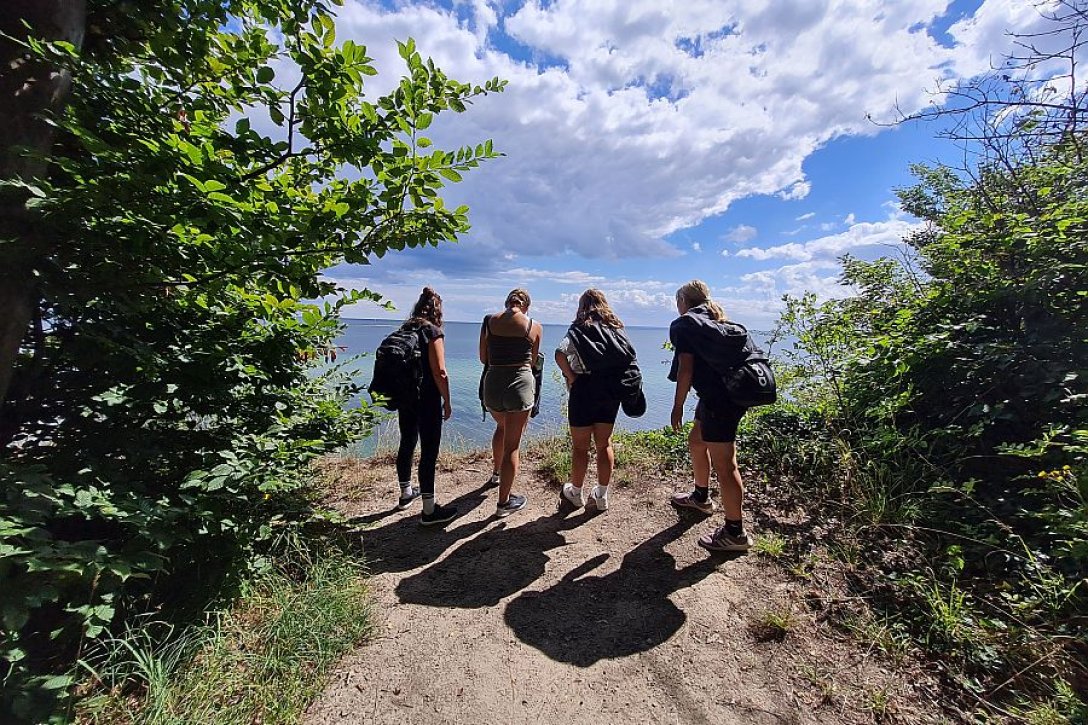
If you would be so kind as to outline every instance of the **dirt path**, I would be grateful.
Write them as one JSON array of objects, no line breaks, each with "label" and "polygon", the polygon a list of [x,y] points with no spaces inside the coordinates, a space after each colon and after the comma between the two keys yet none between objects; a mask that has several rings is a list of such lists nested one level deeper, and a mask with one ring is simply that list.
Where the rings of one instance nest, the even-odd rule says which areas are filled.
[{"label": "dirt path", "polygon": [[[466,513],[443,530],[418,527],[419,503],[407,512],[389,511],[396,494],[392,466],[371,462],[346,462],[339,467],[340,508],[357,519],[373,575],[375,637],[345,660],[305,719],[306,723],[611,723],[777,723],[938,722],[938,712],[927,711],[917,690],[869,652],[819,622],[805,603],[805,589],[758,556],[709,556],[694,543],[717,519],[680,515],[666,502],[673,485],[660,481],[613,487],[611,510],[598,516],[556,507],[557,494],[529,465],[516,490],[529,494],[527,509],[505,519],[494,519],[495,491],[480,488],[491,467],[485,459],[460,458],[455,469],[439,472],[439,501],[453,501]],[[779,631],[760,625],[781,618]]]}]

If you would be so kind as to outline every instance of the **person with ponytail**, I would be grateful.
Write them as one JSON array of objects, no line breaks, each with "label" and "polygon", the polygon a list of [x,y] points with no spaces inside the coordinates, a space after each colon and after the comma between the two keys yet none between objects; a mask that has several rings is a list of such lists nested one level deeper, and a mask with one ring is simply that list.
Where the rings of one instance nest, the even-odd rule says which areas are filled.
[{"label": "person with ponytail", "polygon": [[672,428],[678,431],[682,428],[684,407],[689,392],[693,387],[699,399],[688,441],[695,485],[690,492],[673,496],[670,503],[678,509],[691,509],[710,515],[715,509],[709,490],[711,467],[717,475],[726,521],[724,525],[699,539],[699,544],[710,551],[746,551],[752,543],[743,525],[743,482],[737,466],[735,444],[738,425],[746,410],[733,404],[727,395],[721,372],[721,363],[748,338],[745,328],[730,323],[721,307],[711,299],[707,284],[695,279],[676,290],[676,303],[679,317],[670,324],[670,341],[674,349],[674,357],[669,379],[676,383],[671,419]]},{"label": "person with ponytail", "polygon": [[616,377],[622,374],[634,360],[634,349],[624,330],[624,325],[611,309],[603,292],[590,288],[581,295],[574,320],[555,352],[555,360],[563,375],[569,392],[568,415],[572,444],[570,481],[562,486],[561,498],[576,507],[583,506],[583,484],[588,471],[590,446],[596,448],[597,484],[584,498],[587,510],[606,511],[609,504],[608,492],[614,465],[614,454],[611,438],[621,401],[616,395]]},{"label": "person with ponytail", "polygon": [[[418,404],[398,407],[398,416],[400,438],[396,466],[401,492],[398,508],[404,510],[417,498],[422,498],[423,509],[420,521],[422,525],[435,525],[447,523],[460,515],[457,507],[439,505],[435,499],[435,472],[440,447],[443,421],[450,418],[452,410],[449,382],[445,362],[442,299],[431,287],[424,287],[404,327],[418,332],[420,338],[421,360],[423,371]],[[414,489],[411,483],[411,469],[417,441],[420,448],[420,456],[417,472],[419,487]]]},{"label": "person with ponytail", "polygon": [[487,367],[482,382],[483,402],[497,423],[496,437],[502,436],[501,452],[496,448],[494,452],[500,475],[496,516],[505,517],[522,509],[527,504],[526,496],[511,493],[519,468],[520,443],[536,399],[536,382],[532,367],[537,358],[542,337],[542,326],[527,316],[531,301],[527,290],[517,288],[508,293],[503,312],[486,316],[481,327],[479,346],[480,361]]}]

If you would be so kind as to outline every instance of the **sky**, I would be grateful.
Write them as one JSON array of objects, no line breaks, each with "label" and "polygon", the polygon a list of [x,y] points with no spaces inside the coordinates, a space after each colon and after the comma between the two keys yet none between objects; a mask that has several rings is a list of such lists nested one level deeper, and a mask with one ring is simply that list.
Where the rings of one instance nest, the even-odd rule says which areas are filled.
[{"label": "sky", "polygon": [[897,116],[945,102],[933,92],[940,82],[963,82],[997,65],[1013,45],[1008,32],[1029,32],[1043,23],[1033,0],[444,0],[428,2],[349,0],[337,12],[337,37],[363,43],[379,72],[369,93],[381,94],[403,69],[394,41],[410,38],[452,78],[478,84],[496,75],[509,81],[506,91],[479,99],[463,114],[442,114],[428,132],[437,145],[449,148],[490,139],[505,156],[481,165],[442,193],[448,205],[469,204],[472,228],[458,243],[392,254],[369,265],[340,265],[326,274],[346,286],[367,287],[384,295],[399,308],[392,313],[366,302],[346,310],[346,317],[404,317],[424,284],[443,296],[446,320],[474,321],[500,308],[508,290],[524,286],[532,296],[531,316],[546,323],[569,323],[582,290],[601,288],[625,324],[663,326],[676,316],[674,292],[693,277],[704,280],[731,318],[758,330],[772,327],[784,296],[812,291],[823,299],[849,293],[837,283],[843,253],[868,258],[892,254],[919,222],[899,210],[895,189],[911,185],[910,163],[959,162],[963,152],[940,138],[933,123],[890,124]]}]

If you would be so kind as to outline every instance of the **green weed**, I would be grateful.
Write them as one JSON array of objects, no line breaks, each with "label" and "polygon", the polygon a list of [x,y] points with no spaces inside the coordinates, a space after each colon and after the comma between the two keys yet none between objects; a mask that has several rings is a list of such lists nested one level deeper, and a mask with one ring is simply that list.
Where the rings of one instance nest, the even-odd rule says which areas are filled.
[{"label": "green weed", "polygon": [[258,579],[230,610],[212,615],[208,625],[192,628],[175,637],[173,631],[157,632],[152,625],[103,642],[96,652],[82,663],[99,688],[77,704],[77,716],[85,723],[133,722],[160,725],[179,723],[295,723],[303,710],[320,691],[330,667],[370,631],[370,620],[361,563],[338,553],[325,559],[306,563],[302,580],[279,570]]},{"label": "green weed", "polygon": [[822,704],[828,704],[833,703],[838,692],[838,687],[835,681],[835,677],[834,673],[826,672],[815,666],[802,668],[801,673],[804,678],[820,692]]},{"label": "green weed", "polygon": [[793,613],[787,608],[774,608],[763,611],[753,621],[750,628],[756,639],[760,641],[781,641],[796,627],[797,621]]},{"label": "green weed", "polygon": [[539,469],[551,483],[560,484],[569,481],[571,472],[571,449],[569,435],[557,435],[535,441],[532,445],[532,454],[540,460]]},{"label": "green weed", "polygon": [[1082,725],[1088,721],[1088,704],[1081,700],[1066,680],[1059,678],[1054,685],[1054,696],[1042,702],[1030,703],[1024,703],[1012,711],[1017,715],[1028,725]]},{"label": "green weed", "polygon": [[865,708],[870,712],[877,721],[883,720],[894,712],[894,699],[888,688],[878,688],[876,689],[867,691],[864,703]]},{"label": "green weed", "polygon": [[775,533],[771,532],[759,536],[754,543],[753,549],[758,553],[769,558],[776,559],[782,557],[785,551],[786,541],[783,537]]}]

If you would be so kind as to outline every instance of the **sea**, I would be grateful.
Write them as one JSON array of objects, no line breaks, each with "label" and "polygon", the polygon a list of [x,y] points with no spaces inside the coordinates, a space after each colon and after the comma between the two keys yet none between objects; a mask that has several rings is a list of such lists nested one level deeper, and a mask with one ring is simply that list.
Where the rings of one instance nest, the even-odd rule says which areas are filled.
[{"label": "sea", "polygon": [[[490,416],[483,417],[478,389],[482,368],[478,355],[480,324],[476,322],[446,322],[444,326],[446,363],[450,380],[453,414],[443,427],[443,450],[462,451],[489,447],[494,425]],[[638,361],[643,374],[648,411],[639,418],[627,418],[621,410],[617,422],[616,430],[634,431],[666,427],[669,423],[674,387],[667,379],[672,352],[664,347],[668,337],[668,328],[630,326],[625,329],[637,352]],[[554,360],[554,351],[567,329],[567,325],[544,325],[541,352],[546,356],[539,414],[530,421],[526,434],[529,439],[556,435],[566,429],[566,387]],[[383,338],[402,323],[395,320],[345,320],[346,327],[338,342],[342,354],[350,357],[345,366],[363,386],[370,381],[373,368],[373,354]],[[396,447],[398,435],[395,413],[391,413],[368,438],[360,442],[356,453],[366,455]],[[695,397],[691,394],[688,406],[688,418],[694,409]],[[369,402],[369,396],[364,392],[362,397]]]}]

